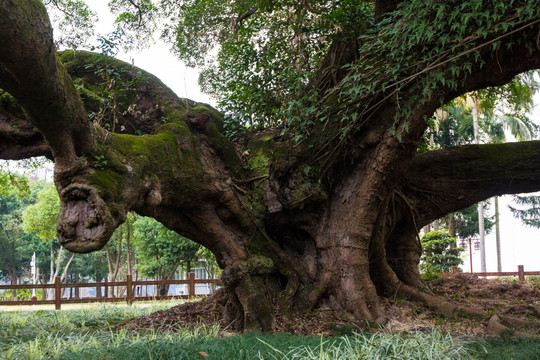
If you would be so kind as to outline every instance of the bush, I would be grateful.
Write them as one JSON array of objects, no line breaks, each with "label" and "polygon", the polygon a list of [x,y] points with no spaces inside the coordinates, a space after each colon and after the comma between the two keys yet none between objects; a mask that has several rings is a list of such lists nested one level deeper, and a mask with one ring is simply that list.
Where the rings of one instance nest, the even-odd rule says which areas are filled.
[{"label": "bush", "polygon": [[[32,291],[28,289],[17,289],[16,292],[16,296],[18,300],[31,300],[32,296]],[[13,294],[12,290],[5,290],[1,292],[0,293],[0,298],[12,299]],[[37,289],[36,292],[36,297],[37,299],[41,299],[43,294],[43,290],[41,289]]]},{"label": "bush", "polygon": [[457,266],[463,263],[460,253],[465,249],[455,246],[456,242],[455,238],[451,237],[448,232],[438,230],[427,233],[422,237],[421,242],[423,250],[421,258],[420,269],[424,275],[429,275],[430,279],[436,277],[436,274],[449,273],[452,266]]}]

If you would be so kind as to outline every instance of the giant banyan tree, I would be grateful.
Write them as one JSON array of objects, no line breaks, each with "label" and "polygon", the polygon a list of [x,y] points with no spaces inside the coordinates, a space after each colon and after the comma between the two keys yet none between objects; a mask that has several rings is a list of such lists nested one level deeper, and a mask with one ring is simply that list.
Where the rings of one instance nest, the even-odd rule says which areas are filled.
[{"label": "giant banyan tree", "polygon": [[[376,1],[371,4],[372,16],[361,25],[338,29],[343,35],[331,37],[325,55],[303,89],[303,106],[313,109],[304,113],[303,126],[287,126],[286,119],[233,140],[223,135],[223,114],[209,106],[178,97],[154,76],[119,60],[84,51],[57,51],[46,9],[40,0],[0,0],[0,159],[20,159],[44,155],[55,160],[54,180],[62,202],[58,225],[58,239],[67,250],[84,253],[102,248],[130,211],[159,220],[169,228],[212,250],[223,270],[226,321],[235,329],[273,330],[277,319],[321,310],[352,322],[385,322],[379,296],[404,296],[421,301],[449,315],[462,310],[434,298],[421,280],[418,265],[421,249],[417,234],[421,227],[444,215],[496,195],[540,190],[540,142],[469,146],[417,153],[428,119],[438,107],[469,91],[505,84],[522,72],[540,68],[540,4],[536,1]],[[114,70],[115,81],[107,86],[118,89],[114,98],[116,111],[95,116],[100,107],[97,94],[105,75],[96,69]],[[273,10],[268,7],[249,13],[261,16]],[[230,26],[242,26],[242,20]]]}]

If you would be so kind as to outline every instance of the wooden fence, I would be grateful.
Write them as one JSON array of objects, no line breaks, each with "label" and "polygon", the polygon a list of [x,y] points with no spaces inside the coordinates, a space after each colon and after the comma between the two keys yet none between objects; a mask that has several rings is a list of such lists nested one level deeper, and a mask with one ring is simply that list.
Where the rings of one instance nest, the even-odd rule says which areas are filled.
[{"label": "wooden fence", "polygon": [[[135,301],[142,301],[177,298],[192,298],[195,294],[195,284],[221,284],[221,279],[205,279],[195,280],[195,273],[188,273],[188,280],[173,280],[133,281],[131,275],[127,275],[126,281],[86,283],[66,283],[62,284],[59,277],[55,277],[55,284],[40,284],[0,285],[0,290],[33,289],[54,289],[54,299],[46,300],[22,300],[0,301],[0,305],[32,305],[55,304],[55,310],[60,310],[62,304],[71,303],[115,302],[120,302],[125,301],[130,305]],[[88,298],[62,298],[63,289],[70,288],[96,288],[96,294],[98,287],[104,287],[108,290],[108,287],[125,287],[125,296],[119,297],[107,297],[108,291],[105,291],[105,296]],[[172,285],[174,284],[187,284],[188,291],[188,295],[145,296],[134,296],[134,289],[136,286],[161,285]]]},{"label": "wooden fence", "polygon": [[[473,272],[472,274],[479,276],[505,277],[506,276],[517,276],[520,282],[525,281],[525,276],[540,275],[540,271],[524,271],[524,265],[518,265],[517,271],[513,272]],[[452,274],[459,272],[459,269],[453,265],[452,270]]]}]

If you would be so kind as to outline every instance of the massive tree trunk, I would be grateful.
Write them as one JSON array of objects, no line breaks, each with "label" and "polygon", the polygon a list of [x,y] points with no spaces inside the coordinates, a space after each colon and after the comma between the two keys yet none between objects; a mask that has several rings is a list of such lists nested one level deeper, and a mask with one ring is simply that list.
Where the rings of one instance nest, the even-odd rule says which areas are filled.
[{"label": "massive tree trunk", "polygon": [[[536,41],[540,28],[535,20],[503,34],[515,45],[492,50],[490,39],[476,39],[475,51],[484,61],[470,66],[470,73],[453,86],[440,85],[426,92],[428,69],[405,79],[398,92],[375,92],[369,99],[339,99],[331,93],[320,99],[322,108],[336,109],[299,144],[276,128],[249,135],[243,144],[234,144],[222,135],[222,115],[211,107],[178,98],[156,78],[125,63],[83,51],[55,53],[49,22],[40,1],[22,0],[17,2],[2,0],[0,4],[0,87],[16,98],[19,108],[9,98],[0,104],[1,158],[21,158],[41,154],[55,157],[55,181],[62,203],[57,231],[63,247],[75,252],[87,252],[102,248],[130,210],[151,217],[213,251],[222,270],[227,302],[225,317],[231,328],[269,330],[279,327],[279,321],[314,310],[345,320],[385,322],[378,296],[411,295],[427,301],[419,289],[425,289],[417,270],[421,249],[417,237],[418,229],[437,218],[494,195],[540,189],[540,168],[536,165],[540,142],[472,146],[415,154],[429,117],[441,103],[470,90],[503,84],[520,72],[540,67],[540,50],[522,39]],[[96,111],[96,67],[113,68],[120,77],[115,84],[129,84],[112,120],[116,134],[88,121],[86,111]],[[359,100],[369,105],[356,126],[344,133],[341,114],[351,111]],[[378,8],[377,18],[384,18],[384,9],[392,10],[398,2],[387,2]],[[452,62],[445,62],[443,53],[437,69],[450,74]],[[347,73],[339,72],[330,75],[337,84]],[[405,112],[401,99],[416,99]],[[72,81],[85,88],[79,97]],[[351,61],[370,61],[365,58],[345,57]],[[325,73],[313,83],[322,84]],[[15,137],[14,125],[22,130]],[[33,132],[34,125],[43,136]]]}]

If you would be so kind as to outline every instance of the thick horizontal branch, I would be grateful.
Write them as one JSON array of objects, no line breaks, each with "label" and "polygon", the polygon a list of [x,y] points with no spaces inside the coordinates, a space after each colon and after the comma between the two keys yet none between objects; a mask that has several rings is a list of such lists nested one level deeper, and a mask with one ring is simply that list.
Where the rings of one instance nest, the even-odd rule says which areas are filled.
[{"label": "thick horizontal branch", "polygon": [[45,141],[41,133],[26,119],[22,110],[18,107],[1,99],[0,102],[0,158],[7,160],[19,160],[37,156],[43,156],[52,157],[49,146]]},{"label": "thick horizontal branch", "polygon": [[0,43],[2,47],[0,54],[0,87],[16,98],[24,110],[27,118],[38,128],[49,144],[57,162],[64,162],[67,168],[74,163],[77,156],[90,150],[93,145],[92,131],[83,105],[69,76],[57,58],[52,35],[52,29],[43,3],[38,0],[21,0],[16,2],[3,0],[0,4]]},{"label": "thick horizontal branch", "polygon": [[418,216],[417,223],[419,227],[447,214],[467,207],[493,196],[536,191],[540,190],[540,168],[538,160],[540,156],[540,141],[527,142],[462,146],[438,151],[429,152],[415,157],[407,171],[405,179],[400,186],[400,191],[410,199]]}]

